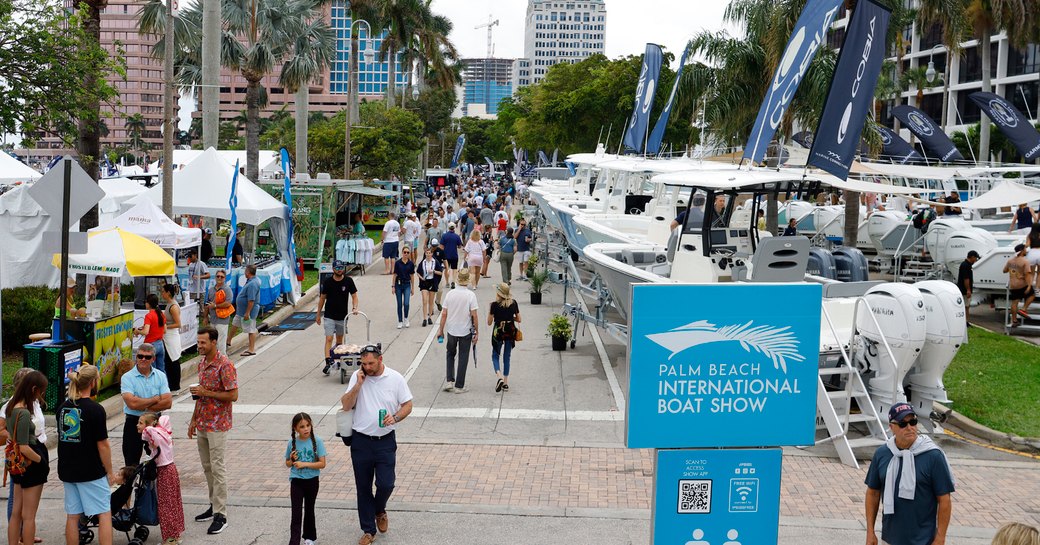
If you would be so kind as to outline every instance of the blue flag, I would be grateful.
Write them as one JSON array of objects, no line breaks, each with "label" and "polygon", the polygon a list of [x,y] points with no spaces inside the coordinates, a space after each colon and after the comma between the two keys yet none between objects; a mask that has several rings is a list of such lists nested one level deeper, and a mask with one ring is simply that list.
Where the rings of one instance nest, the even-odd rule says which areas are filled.
[{"label": "blue flag", "polygon": [[627,126],[623,142],[626,147],[638,153],[642,152],[649,123],[649,118],[660,72],[663,54],[661,48],[657,44],[648,43],[644,53],[642,66],[635,95],[633,113]]},{"label": "blue flag", "polygon": [[229,274],[232,267],[232,254],[237,236],[237,213],[236,211],[238,202],[237,193],[237,185],[240,167],[238,159],[236,160],[229,199],[230,217],[230,228],[225,256],[226,256],[226,264],[225,269]]},{"label": "blue flag", "polygon": [[281,160],[284,177],[283,195],[286,205],[286,215],[289,256],[297,276],[301,273],[297,259],[294,237],[294,230],[293,209],[291,189],[291,167],[289,153],[285,147],[282,147],[280,151]]},{"label": "blue flag", "polygon": [[1032,161],[1040,157],[1040,134],[1025,116],[1007,100],[993,93],[975,92],[968,96],[987,115],[1023,156],[1026,161]]},{"label": "blue flag", "polygon": [[458,166],[465,143],[465,134],[460,134],[457,140],[455,148],[452,157],[450,168],[454,168]]},{"label": "blue flag", "polygon": [[858,146],[885,54],[884,45],[891,11],[871,0],[860,0],[850,20],[812,146],[806,163],[818,167],[843,180],[847,177]]},{"label": "blue flag", "polygon": [[892,115],[899,119],[910,131],[920,139],[924,148],[934,154],[940,161],[947,162],[956,161],[964,159],[952,141],[937,123],[921,110],[909,105],[900,105],[892,109]]},{"label": "blue flag", "polygon": [[742,159],[748,159],[756,163],[760,163],[775,132],[782,122],[785,113],[805,73],[819,49],[823,46],[832,21],[842,4],[842,0],[808,0],[795,26],[790,39],[762,103],[748,140],[745,146]]},{"label": "blue flag", "polygon": [[668,100],[647,141],[647,152],[650,154],[658,154],[668,122],[671,111],[687,57],[688,52],[688,48],[684,50],[679,64],[677,68],[675,81]]},{"label": "blue flag", "polygon": [[899,164],[907,164],[924,163],[924,158],[912,146],[891,129],[883,126],[875,126],[875,130],[880,134],[883,147],[879,158]]},{"label": "blue flag", "polygon": [[539,161],[538,165],[539,167],[544,166],[549,166],[550,164],[549,160],[544,151],[538,150],[537,154],[538,154]]}]

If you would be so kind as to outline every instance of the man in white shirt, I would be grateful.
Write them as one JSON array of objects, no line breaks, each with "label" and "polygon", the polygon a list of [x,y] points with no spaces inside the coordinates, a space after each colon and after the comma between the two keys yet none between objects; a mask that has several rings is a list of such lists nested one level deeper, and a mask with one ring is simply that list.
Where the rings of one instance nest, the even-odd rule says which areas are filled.
[{"label": "man in white shirt", "polygon": [[392,273],[396,259],[398,258],[399,245],[402,228],[400,224],[396,219],[396,214],[393,212],[389,212],[387,221],[382,231],[381,238],[383,244],[382,255],[384,259],[384,271],[383,275],[388,275]]},{"label": "man in white shirt", "polygon": [[[467,287],[470,280],[470,269],[461,269],[458,273],[458,286],[444,297],[442,314],[438,334],[439,339],[444,337],[447,331],[446,381],[445,392],[466,393],[465,382],[471,344],[478,341],[478,319],[477,312],[479,305],[475,293]],[[458,355],[456,368],[456,353]]]},{"label": "man in white shirt", "polygon": [[414,256],[418,247],[418,239],[422,229],[421,225],[417,220],[415,212],[409,213],[408,217],[403,226],[403,237],[406,245],[410,245]]},{"label": "man in white shirt", "polygon": [[386,533],[388,529],[387,502],[394,489],[397,445],[395,430],[397,424],[408,416],[412,410],[412,394],[403,376],[398,372],[384,365],[380,348],[376,345],[368,345],[362,348],[360,369],[354,373],[341,400],[343,411],[354,410],[350,449],[357,494],[357,510],[361,529],[364,533],[358,545],[369,545],[375,540],[376,532]]}]

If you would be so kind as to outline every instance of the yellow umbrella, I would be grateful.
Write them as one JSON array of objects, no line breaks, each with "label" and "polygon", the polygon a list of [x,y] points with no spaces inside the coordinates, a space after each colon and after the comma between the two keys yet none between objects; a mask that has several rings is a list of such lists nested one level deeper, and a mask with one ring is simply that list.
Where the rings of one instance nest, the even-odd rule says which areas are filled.
[{"label": "yellow umbrella", "polygon": [[[131,276],[167,276],[175,274],[175,260],[170,254],[151,241],[135,234],[118,228],[88,232],[88,253],[69,256],[69,273],[121,277],[125,272]],[[54,254],[52,264],[56,267],[60,267],[60,254]]]}]

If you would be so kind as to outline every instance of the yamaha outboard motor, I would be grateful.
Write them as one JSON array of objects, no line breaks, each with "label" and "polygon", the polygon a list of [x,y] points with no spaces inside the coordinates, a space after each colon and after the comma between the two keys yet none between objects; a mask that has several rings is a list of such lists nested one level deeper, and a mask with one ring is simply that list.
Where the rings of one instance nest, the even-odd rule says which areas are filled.
[{"label": "yamaha outboard motor", "polygon": [[[903,386],[905,376],[919,356],[926,339],[926,315],[923,296],[915,286],[898,283],[887,283],[870,288],[864,296],[868,305],[860,305],[856,319],[857,330],[863,344],[857,355],[857,362],[874,373],[867,386],[873,403],[879,414],[886,414],[893,403],[906,401]],[[891,355],[885,348],[885,341],[891,349]]]},{"label": "yamaha outboard motor", "polygon": [[817,247],[809,249],[809,258],[806,272],[809,274],[833,280],[838,279],[834,256],[828,250]]},{"label": "yamaha outboard motor", "polygon": [[862,282],[869,281],[869,263],[862,251],[857,248],[846,246],[835,248],[832,252],[835,262],[837,274],[837,280],[844,282]]},{"label": "yamaha outboard motor", "polygon": [[916,363],[905,378],[910,390],[910,401],[928,433],[934,431],[933,416],[933,402],[949,403],[942,378],[945,371],[960,347],[967,340],[967,328],[962,295],[953,283],[940,280],[929,280],[913,284],[922,293],[926,318],[926,341]]}]

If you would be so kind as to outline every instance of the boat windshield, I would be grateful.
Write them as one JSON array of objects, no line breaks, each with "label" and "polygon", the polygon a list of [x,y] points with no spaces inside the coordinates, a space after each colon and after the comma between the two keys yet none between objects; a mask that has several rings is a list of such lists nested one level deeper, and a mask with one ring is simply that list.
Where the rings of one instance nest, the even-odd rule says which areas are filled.
[{"label": "boat windshield", "polygon": [[[688,217],[685,222],[684,231],[685,234],[697,234],[701,232],[703,226],[705,215],[706,194],[702,191],[698,190],[694,195],[692,205],[686,213]],[[712,229],[728,227],[732,208],[730,205],[733,197],[727,195],[717,194],[714,199],[714,210],[712,214]]]}]

